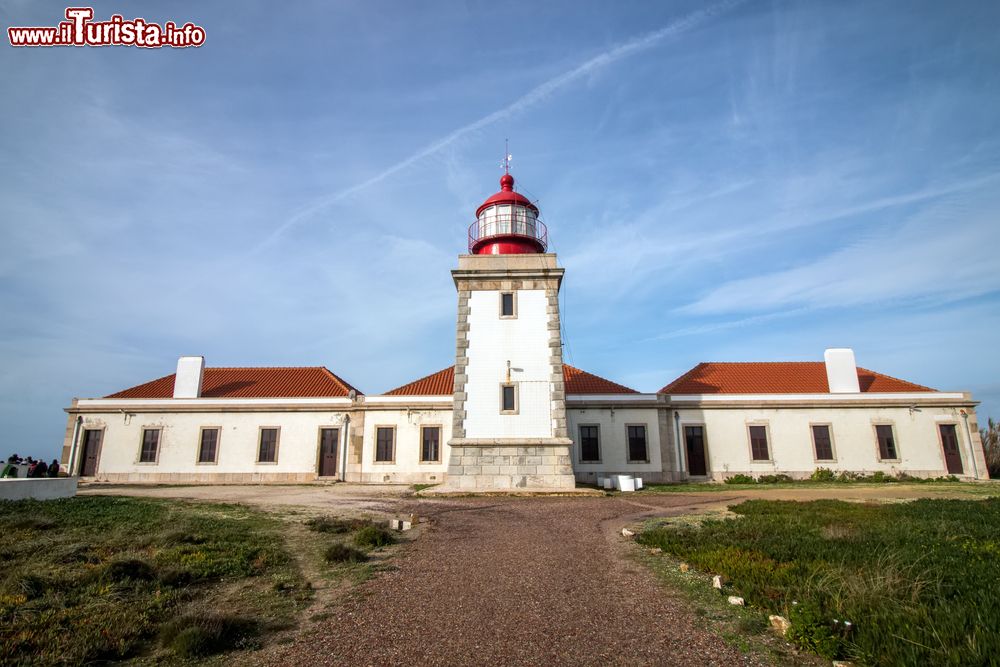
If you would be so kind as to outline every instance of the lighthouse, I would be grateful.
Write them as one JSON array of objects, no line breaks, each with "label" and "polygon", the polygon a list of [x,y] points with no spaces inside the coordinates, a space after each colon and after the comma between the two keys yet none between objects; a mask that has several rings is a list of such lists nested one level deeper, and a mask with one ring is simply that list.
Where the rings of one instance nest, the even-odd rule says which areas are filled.
[{"label": "lighthouse", "polygon": [[561,489],[575,486],[567,427],[558,295],[564,271],[557,266],[555,253],[548,253],[548,235],[537,206],[515,189],[515,181],[508,168],[500,180],[500,190],[488,198],[476,209],[476,219],[468,228],[468,254],[462,254],[452,274],[458,295],[453,423],[447,485],[463,489]]}]

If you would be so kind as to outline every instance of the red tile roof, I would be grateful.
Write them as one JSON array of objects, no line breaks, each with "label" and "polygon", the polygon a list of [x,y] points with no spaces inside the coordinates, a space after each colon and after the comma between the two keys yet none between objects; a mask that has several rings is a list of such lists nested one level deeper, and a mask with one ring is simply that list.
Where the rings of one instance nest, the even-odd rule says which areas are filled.
[{"label": "red tile roof", "polygon": [[[563,370],[566,394],[628,394],[639,393],[635,390],[565,364]],[[385,395],[448,395],[453,393],[454,373],[454,365],[410,383],[386,392]]]},{"label": "red tile roof", "polygon": [[628,387],[565,364],[563,364],[563,371],[566,394],[636,394],[640,392]]},{"label": "red tile roof", "polygon": [[[203,377],[202,398],[292,398],[315,397],[347,397],[350,390],[356,389],[324,367],[247,367],[243,368],[205,368]],[[173,394],[175,374],[171,374],[146,383],[109,395],[104,398],[147,399],[171,398]]]},{"label": "red tile roof", "polygon": [[[662,388],[659,393],[672,394],[718,394],[829,393],[825,364],[821,362],[703,362]],[[857,371],[861,391],[872,393],[905,392],[929,392],[933,389],[858,367]]]},{"label": "red tile roof", "polygon": [[454,391],[454,365],[409,383],[386,392],[385,395],[404,396],[411,396],[452,395]]}]

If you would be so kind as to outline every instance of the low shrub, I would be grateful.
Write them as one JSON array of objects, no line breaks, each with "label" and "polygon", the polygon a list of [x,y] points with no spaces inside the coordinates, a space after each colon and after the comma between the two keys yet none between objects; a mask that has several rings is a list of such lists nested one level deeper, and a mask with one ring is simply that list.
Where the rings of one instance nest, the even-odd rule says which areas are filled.
[{"label": "low shrub", "polygon": [[756,480],[760,484],[775,484],[793,482],[792,478],[786,474],[774,474],[770,475],[762,475]]},{"label": "low shrub", "polygon": [[136,559],[125,559],[113,561],[107,565],[101,575],[102,580],[118,583],[126,583],[144,581],[153,581],[156,577],[156,573],[153,567],[144,561]]},{"label": "low shrub", "polygon": [[735,474],[725,479],[724,482],[726,484],[755,484],[755,480],[753,477],[743,474]]},{"label": "low shrub", "polygon": [[257,622],[249,619],[219,615],[196,615],[192,614],[179,617],[165,624],[161,629],[160,638],[161,645],[183,658],[197,658],[211,655],[235,648],[246,647],[260,632]]},{"label": "low shrub", "polygon": [[368,557],[366,553],[352,546],[338,542],[329,546],[324,553],[324,559],[329,563],[360,563],[366,561]]},{"label": "low shrub", "polygon": [[789,640],[800,647],[813,652],[830,660],[844,657],[845,649],[842,636],[835,630],[836,624],[832,623],[829,614],[823,612],[815,605],[811,603],[798,604],[794,602],[788,615],[791,626],[787,634]]},{"label": "low shrub", "polygon": [[326,516],[309,518],[305,523],[306,527],[313,531],[322,533],[341,534],[352,532],[368,526],[373,525],[371,519],[350,518],[346,519]]},{"label": "low shrub", "polygon": [[827,468],[820,467],[815,470],[810,477],[810,481],[821,482],[831,482],[835,481],[836,477],[833,471]]},{"label": "low shrub", "polygon": [[194,578],[191,572],[182,568],[176,567],[169,567],[159,571],[157,579],[161,585],[170,588],[182,588],[193,582]]},{"label": "low shrub", "polygon": [[369,525],[362,528],[355,533],[354,541],[357,546],[364,548],[375,548],[387,546],[394,543],[395,539],[391,532],[384,527],[373,525]]},{"label": "low shrub", "polygon": [[30,573],[24,575],[17,579],[14,588],[28,600],[32,600],[42,597],[49,587],[50,583],[46,578],[34,573]]}]

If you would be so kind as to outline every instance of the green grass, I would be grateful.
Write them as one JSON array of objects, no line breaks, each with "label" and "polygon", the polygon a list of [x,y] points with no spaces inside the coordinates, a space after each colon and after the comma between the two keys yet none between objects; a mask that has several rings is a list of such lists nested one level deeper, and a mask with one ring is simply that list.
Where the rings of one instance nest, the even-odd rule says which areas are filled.
[{"label": "green grass", "polygon": [[436,483],[420,483],[412,485],[414,492],[419,492],[439,485]]},{"label": "green grass", "polygon": [[668,525],[648,528],[637,537],[640,544],[655,546],[705,572],[723,574],[731,581],[729,587],[758,609],[788,616],[793,623],[790,640],[827,658],[846,658],[868,665],[925,664],[990,664],[1000,653],[1000,554],[1000,497],[982,500],[924,500],[890,505],[864,504],[827,500],[804,503],[752,500],[730,508],[739,518],[705,520],[700,526]]},{"label": "green grass", "polygon": [[734,491],[763,491],[771,489],[845,489],[868,488],[898,489],[914,485],[920,489],[982,497],[1000,496],[1000,481],[994,481],[974,483],[966,482],[955,482],[947,479],[927,480],[920,482],[910,480],[900,481],[894,478],[887,478],[880,482],[867,479],[851,481],[822,481],[804,480],[788,482],[739,484],[704,482],[692,482],[645,485],[639,493],[657,494],[662,493],[722,493]]},{"label": "green grass", "polygon": [[[0,524],[4,530],[0,556],[0,664],[79,663],[125,659],[148,654],[170,661],[175,653],[189,656],[236,646],[242,636],[288,624],[308,602],[312,590],[303,579],[281,536],[281,521],[264,513],[237,506],[174,501],[90,496],[45,502],[25,501],[0,503]],[[178,629],[160,650],[154,640],[167,621],[187,613],[188,625]],[[217,617],[208,612],[215,608],[231,610],[239,617]]]}]

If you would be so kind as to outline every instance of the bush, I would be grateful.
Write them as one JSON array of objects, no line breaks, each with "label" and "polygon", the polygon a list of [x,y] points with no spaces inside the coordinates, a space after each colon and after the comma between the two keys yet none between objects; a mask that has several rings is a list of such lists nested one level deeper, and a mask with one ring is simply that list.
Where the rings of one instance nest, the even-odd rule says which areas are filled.
[{"label": "bush", "polygon": [[324,559],[329,563],[360,563],[366,561],[368,557],[366,553],[354,547],[338,542],[329,546],[324,553]]},{"label": "bush", "polygon": [[119,583],[143,581],[153,581],[156,577],[156,573],[152,566],[144,561],[136,559],[121,560],[113,561],[107,565],[102,574],[102,579],[113,582]]},{"label": "bush", "polygon": [[358,518],[346,519],[324,516],[326,517],[315,517],[308,519],[305,523],[306,527],[313,531],[324,533],[341,534],[355,531],[368,526],[373,525],[371,520]]},{"label": "bush", "polygon": [[354,537],[354,541],[357,546],[364,548],[374,548],[387,546],[395,542],[394,536],[384,527],[372,525],[368,525],[357,531]]},{"label": "bush", "polygon": [[43,596],[49,587],[49,581],[43,577],[39,575],[29,573],[17,579],[15,589],[19,592],[24,595],[27,600],[31,600],[39,598]]},{"label": "bush", "polygon": [[824,613],[811,603],[793,604],[789,613],[789,618],[791,625],[787,635],[788,639],[800,647],[813,652],[825,658],[832,660],[843,657],[844,651],[842,638],[835,630],[835,626],[828,620],[829,615]]},{"label": "bush", "polygon": [[191,583],[194,578],[192,573],[182,568],[174,567],[166,568],[159,572],[158,579],[159,583],[163,586],[171,588],[181,588]]},{"label": "bush", "polygon": [[793,482],[792,478],[786,474],[774,474],[772,475],[763,475],[758,478],[757,482],[760,484],[772,484]]},{"label": "bush", "polygon": [[217,615],[185,615],[164,625],[160,634],[161,645],[174,651],[178,656],[186,658],[198,658],[245,646],[260,633],[256,622],[249,619]]},{"label": "bush", "polygon": [[753,477],[743,474],[735,474],[725,479],[724,482],[726,484],[755,484],[755,481]]},{"label": "bush", "polygon": [[815,470],[810,477],[810,481],[821,482],[832,482],[837,478],[831,469],[820,467]]}]

